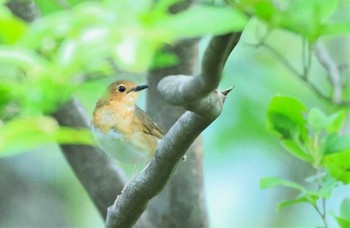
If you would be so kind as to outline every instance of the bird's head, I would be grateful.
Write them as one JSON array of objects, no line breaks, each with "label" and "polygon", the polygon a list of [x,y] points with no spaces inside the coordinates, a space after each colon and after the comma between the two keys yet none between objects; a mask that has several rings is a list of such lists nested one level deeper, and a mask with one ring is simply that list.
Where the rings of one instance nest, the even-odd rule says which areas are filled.
[{"label": "bird's head", "polygon": [[[134,82],[127,80],[121,80],[113,82],[109,85],[105,94],[100,100],[99,102],[106,103],[113,102],[117,102],[121,104],[124,104],[128,106],[135,105],[139,95],[138,92],[145,89],[149,87],[148,85],[143,85],[139,86],[134,83]],[[102,105],[104,104],[99,104]]]}]

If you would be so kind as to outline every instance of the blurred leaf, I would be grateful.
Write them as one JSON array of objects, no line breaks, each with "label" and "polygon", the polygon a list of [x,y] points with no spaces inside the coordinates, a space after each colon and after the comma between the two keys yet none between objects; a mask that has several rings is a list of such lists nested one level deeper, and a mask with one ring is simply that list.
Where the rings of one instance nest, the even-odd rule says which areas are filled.
[{"label": "blurred leaf", "polygon": [[340,207],[340,217],[345,218],[346,218],[350,219],[350,198],[347,198],[343,200]]},{"label": "blurred leaf", "polygon": [[320,197],[320,198],[329,199],[333,191],[338,185],[339,182],[330,176],[328,175],[327,175],[322,179],[322,183],[321,188],[315,191],[313,191],[315,194],[316,195]]},{"label": "blurred leaf", "polygon": [[35,3],[39,10],[41,15],[44,16],[45,16],[54,12],[62,10],[66,7],[63,6],[67,5],[67,0],[49,0],[51,1],[43,0],[34,0]]},{"label": "blurred leaf", "polygon": [[310,195],[304,196],[306,195],[302,195],[294,199],[290,200],[288,200],[278,203],[277,208],[278,213],[280,211],[286,207],[291,206],[295,204],[302,203],[308,203],[312,205],[316,205],[316,200],[317,202],[318,198],[317,196]]},{"label": "blurred leaf", "polygon": [[157,49],[159,44],[152,40],[148,40],[144,37],[140,37],[134,36],[136,37],[128,37],[116,46],[113,58],[120,67],[130,72],[140,73],[146,71],[149,67],[152,61],[153,56]]},{"label": "blurred leaf", "polygon": [[294,139],[299,136],[303,139],[306,139],[307,131],[306,126],[306,122],[302,114],[307,110],[302,103],[296,99],[291,97],[277,95],[273,97],[269,104],[267,112],[267,117],[266,121],[267,129],[271,131],[276,134],[283,139]]},{"label": "blurred leaf", "polygon": [[349,149],[350,149],[350,135],[347,135],[339,136],[335,134],[329,134],[331,135],[327,135],[324,145],[324,154],[329,154],[343,151]]},{"label": "blurred leaf", "polygon": [[320,110],[317,108],[313,108],[309,111],[308,116],[308,123],[315,132],[318,132],[326,128],[328,124],[328,120],[326,115]]},{"label": "blurred leaf", "polygon": [[306,192],[307,191],[302,185],[292,182],[284,180],[278,177],[265,177],[260,180],[260,188],[263,189],[269,188],[282,186],[291,188],[296,189],[302,192]]},{"label": "blurred leaf", "polygon": [[94,141],[90,130],[88,129],[77,129],[65,127],[61,127],[55,132],[54,137],[57,143],[62,144],[79,144],[90,145],[94,145]]},{"label": "blurred leaf", "polygon": [[0,62],[3,63],[13,65],[29,73],[32,73],[32,75],[37,77],[42,74],[44,74],[49,67],[50,63],[45,59],[40,56],[33,51],[28,50],[20,48],[15,48],[8,46],[4,46],[0,45]]},{"label": "blurred leaf", "polygon": [[338,180],[344,182],[342,183],[346,184],[350,183],[350,148],[349,148],[345,150],[337,153],[333,153],[326,156],[325,157],[323,161],[323,164],[333,177]]},{"label": "blurred leaf", "polygon": [[256,15],[261,18],[268,21],[271,20],[276,13],[276,11],[275,7],[271,1],[269,0],[261,0],[256,3],[255,6],[254,5]]},{"label": "blurred leaf", "polygon": [[335,217],[337,222],[341,228],[349,228],[350,226],[350,220],[346,219],[347,218],[337,217],[337,216]]},{"label": "blurred leaf", "polygon": [[311,43],[315,40],[321,35],[322,31],[322,25],[334,12],[338,4],[338,0],[325,0],[321,1],[317,0],[310,0],[306,1],[302,0],[292,0],[288,8],[285,12],[281,12],[279,16],[279,24],[283,27],[289,30],[297,33],[308,39]]},{"label": "blurred leaf", "polygon": [[152,69],[156,69],[161,68],[173,66],[179,63],[179,60],[177,56],[173,53],[161,52],[157,52],[153,59],[153,61],[150,68]]},{"label": "blurred leaf", "polygon": [[316,108],[312,108],[309,113],[308,116],[308,123],[313,130],[318,133],[323,130],[327,130],[329,133],[338,132],[338,131],[342,125],[345,117],[345,112],[341,111],[334,114],[330,116],[328,116],[325,114],[320,110]]},{"label": "blurred leaf", "polygon": [[344,111],[340,111],[328,117],[328,121],[329,125],[327,127],[328,132],[330,133],[334,133],[338,132],[341,127],[342,127],[346,114]]},{"label": "blurred leaf", "polygon": [[350,23],[348,22],[339,22],[341,23],[324,24],[321,28],[321,34],[324,35],[338,35],[348,33],[350,33]]},{"label": "blurred leaf", "polygon": [[311,162],[312,160],[312,156],[305,151],[307,150],[302,149],[300,145],[299,145],[295,142],[292,140],[282,140],[282,142],[281,142],[284,148],[289,152],[295,156],[299,159],[307,162]]},{"label": "blurred leaf", "polygon": [[88,1],[95,1],[93,0],[48,0],[34,0],[34,1],[40,12],[42,16],[46,16],[46,15],[54,13],[58,11],[65,10],[69,9],[80,3]]},{"label": "blurred leaf", "polygon": [[221,7],[203,6],[194,6],[185,11],[178,13],[174,15],[171,15],[157,23],[157,28],[168,31],[173,36],[179,38],[189,38],[202,36],[207,34],[216,35],[222,34],[235,31],[242,31],[245,26],[247,22],[247,18],[244,14],[239,11],[234,9]]},{"label": "blurred leaf", "polygon": [[0,6],[0,43],[13,44],[26,32],[27,28],[27,26],[25,22],[18,18],[13,15],[12,14],[7,8],[3,7]]},{"label": "blurred leaf", "polygon": [[177,3],[180,3],[184,1],[185,0],[159,0],[161,1],[157,1],[154,8],[156,8],[153,10],[160,12],[165,12],[163,13],[167,12],[170,7]]},{"label": "blurred leaf", "polygon": [[42,117],[25,117],[14,119],[6,123],[0,129],[0,156],[7,156],[25,152],[40,145],[50,143],[56,143],[85,144],[90,145],[94,143],[88,130],[65,128],[60,128],[57,123],[53,118],[41,116]]},{"label": "blurred leaf", "polygon": [[341,228],[346,228],[350,227],[350,198],[345,198],[342,202],[340,208],[340,215],[335,217],[337,218],[336,219]]}]

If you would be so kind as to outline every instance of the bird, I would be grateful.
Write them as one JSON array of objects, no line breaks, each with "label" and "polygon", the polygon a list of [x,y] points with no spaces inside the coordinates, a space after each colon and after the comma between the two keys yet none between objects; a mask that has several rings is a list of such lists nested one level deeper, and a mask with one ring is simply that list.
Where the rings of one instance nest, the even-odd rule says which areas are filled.
[{"label": "bird", "polygon": [[150,87],[146,85],[139,86],[130,80],[119,80],[110,84],[107,88],[105,92],[97,102],[93,112],[91,128],[93,136],[98,146],[107,154],[111,156],[115,159],[121,162],[134,164],[134,169],[133,176],[138,164],[149,161],[153,155],[159,142],[164,135],[158,126],[151,118],[148,114],[136,105],[139,96],[139,92]]}]

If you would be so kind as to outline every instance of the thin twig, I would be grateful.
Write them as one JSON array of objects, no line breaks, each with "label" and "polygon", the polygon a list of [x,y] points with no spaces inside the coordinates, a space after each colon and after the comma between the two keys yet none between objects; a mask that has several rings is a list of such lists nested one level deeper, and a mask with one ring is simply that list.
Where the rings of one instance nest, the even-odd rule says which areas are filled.
[{"label": "thin twig", "polygon": [[339,107],[350,107],[350,101],[348,100],[344,100],[336,102],[331,98],[327,95],[326,95],[315,85],[309,80],[308,76],[310,67],[311,67],[311,46],[309,46],[310,53],[308,56],[307,60],[305,60],[305,66],[309,69],[304,69],[303,73],[300,73],[283,55],[267,43],[260,43],[251,46],[267,48],[276,58],[280,60],[281,64],[285,66],[290,72],[303,82],[305,83],[305,85],[315,92],[320,98],[329,103],[333,105],[335,105]]},{"label": "thin twig", "polygon": [[328,73],[328,77],[330,82],[332,86],[332,99],[333,103],[337,104],[341,102],[342,91],[341,78],[339,69],[337,65],[334,61],[329,55],[327,51],[320,41],[317,41],[315,45],[315,54],[318,59],[320,63],[325,69]]}]

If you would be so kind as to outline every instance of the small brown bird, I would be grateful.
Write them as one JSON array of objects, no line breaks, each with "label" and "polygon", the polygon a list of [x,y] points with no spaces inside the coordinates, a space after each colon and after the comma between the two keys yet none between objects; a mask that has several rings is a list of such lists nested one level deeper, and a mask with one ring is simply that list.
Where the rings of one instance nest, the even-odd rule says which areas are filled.
[{"label": "small brown bird", "polygon": [[153,155],[157,146],[158,141],[164,136],[159,128],[146,113],[135,104],[138,98],[138,92],[147,88],[147,85],[137,86],[134,82],[126,80],[120,80],[109,85],[104,95],[99,99],[93,112],[92,127],[92,131],[95,139],[99,147],[106,153],[118,160],[122,162],[132,163],[136,165],[139,163],[148,161]]}]

